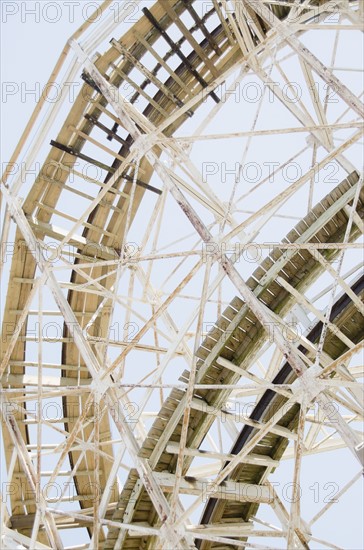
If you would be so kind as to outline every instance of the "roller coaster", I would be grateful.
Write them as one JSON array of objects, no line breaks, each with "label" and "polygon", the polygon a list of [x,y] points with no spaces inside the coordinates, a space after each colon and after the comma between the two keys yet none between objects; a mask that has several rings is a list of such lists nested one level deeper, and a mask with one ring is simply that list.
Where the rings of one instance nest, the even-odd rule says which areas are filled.
[{"label": "roller coaster", "polygon": [[[362,423],[364,401],[362,355],[364,329],[362,255],[364,204],[362,164],[363,106],[355,54],[362,43],[364,2],[331,0],[158,0],[154,2],[120,2],[121,17],[115,18],[107,0],[97,9],[101,19],[90,18],[68,39],[48,82],[80,82],[79,92],[64,119],[61,101],[49,104],[45,95],[37,105],[2,176],[2,278],[5,297],[2,310],[1,385],[2,452],[4,479],[1,485],[1,548],[90,550],[288,548],[350,548],[352,532],[361,537],[354,502],[346,500],[361,478],[364,455]],[[334,484],[335,495],[306,506],[302,494],[308,464],[317,468],[316,484]],[[27,165],[40,160],[42,168],[34,179],[12,170],[22,160]],[[247,167],[276,158],[273,169],[250,178]],[[328,541],[325,517],[342,519]],[[292,74],[300,91],[292,101]],[[289,166],[303,169],[290,178]],[[333,166],[336,178],[326,176]]]}]

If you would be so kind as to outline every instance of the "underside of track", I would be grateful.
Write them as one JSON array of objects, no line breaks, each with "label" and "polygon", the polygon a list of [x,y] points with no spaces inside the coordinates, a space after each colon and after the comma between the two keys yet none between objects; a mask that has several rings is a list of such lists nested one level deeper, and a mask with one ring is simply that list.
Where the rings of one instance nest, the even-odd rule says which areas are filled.
[{"label": "underside of track", "polygon": [[[197,353],[199,358],[197,380],[201,384],[237,384],[253,360],[255,355],[269,337],[253,313],[239,297],[235,297],[202,344]],[[289,441],[293,437],[297,426],[299,406],[295,404],[287,410],[283,408],[288,399],[269,389],[264,395],[249,419],[258,423],[256,431],[251,421],[244,427],[229,454],[236,455],[271,417],[281,408],[285,411],[272,434],[268,433],[253,447],[228,479],[254,486],[265,481],[269,473],[277,467]],[[297,290],[301,290],[314,282],[323,267],[308,253],[288,254],[275,250],[254,273],[248,282],[249,286],[263,302],[273,311],[281,314],[294,304],[293,296],[276,280],[279,276]],[[182,417],[186,393],[178,390],[173,390],[160,412],[141,449],[141,455],[149,459],[155,471],[174,473],[176,466],[175,450],[180,439],[182,424]],[[345,181],[319,204],[286,236],[286,242],[296,242],[300,239],[310,242],[339,242],[347,219],[339,209],[340,200],[350,187],[350,183]],[[185,463],[185,474],[195,453],[202,444],[206,434],[220,411],[229,414],[224,408],[232,390],[199,390],[194,393],[186,447],[192,451]],[[157,518],[149,499],[141,485],[135,469],[130,474],[112,519],[124,523],[131,521],[153,525]],[[238,503],[236,495],[232,494],[231,501],[210,499],[207,504],[201,520],[202,525],[220,522],[228,524],[248,520],[256,511],[257,504],[245,497]],[[332,313],[332,321],[355,344],[362,340],[364,332],[363,316],[349,299],[338,301]],[[334,333],[326,341],[324,349],[328,363],[347,351],[347,347]],[[123,534],[123,548],[155,548],[156,541]],[[286,362],[273,380],[273,384],[292,384],[296,377]],[[104,548],[113,549],[120,530],[112,528]],[[320,324],[313,327],[306,338],[315,344],[320,333]],[[363,278],[352,289],[359,296],[363,296]],[[314,354],[307,347],[300,350],[312,360]],[[207,542],[199,546],[204,549],[221,547]],[[329,223],[325,224],[327,210],[334,207]],[[360,216],[364,215],[364,203],[361,201]],[[181,379],[185,383],[188,379],[188,370]],[[192,484],[197,481],[188,476],[187,482]],[[358,178],[353,176],[353,184]]]},{"label": "underside of track", "polygon": [[[323,369],[359,346],[364,334],[364,324],[360,302],[363,296],[363,278],[357,278],[333,304],[329,320],[317,314],[304,334],[286,348],[278,371],[266,383],[278,386],[262,391],[251,414],[238,416],[226,407],[234,388],[244,381],[259,383],[249,370],[272,338],[259,313],[237,294],[217,319],[198,348],[194,384],[219,387],[195,388],[188,397],[190,370],[185,370],[179,380],[185,389],[174,388],[165,400],[144,440],[138,435],[140,446],[128,446],[132,461],[141,458],[120,488],[115,470],[113,421],[122,440],[131,441],[132,432],[123,432],[123,421],[103,413],[97,423],[97,454],[90,444],[95,435],[95,408],[90,396],[100,382],[100,407],[104,412],[114,399],[123,407],[128,401],[117,385],[121,369],[102,375],[113,364],[106,359],[114,310],[111,298],[118,281],[114,260],[128,262],[127,232],[146,204],[155,205],[163,193],[165,179],[155,180],[159,159],[166,150],[184,163],[187,150],[177,141],[166,142],[208,102],[213,110],[221,101],[217,89],[234,69],[253,66],[252,57],[263,57],[276,40],[279,44],[288,37],[277,31],[291,12],[284,2],[265,2],[262,11],[254,10],[254,2],[246,2],[233,13],[226,9],[226,2],[210,1],[203,16],[198,14],[191,0],[160,0],[143,9],[143,15],[125,34],[108,36],[111,46],[103,55],[96,52],[90,60],[72,40],[70,44],[82,64],[83,86],[60,130],[52,138],[44,164],[21,205],[15,188],[4,186],[10,217],[17,225],[3,320],[1,366],[4,453],[9,474],[11,515],[4,520],[7,536],[16,531],[23,548],[61,548],[62,529],[87,529],[93,549],[124,549],[185,548],[216,549],[244,547],[260,504],[271,504],[290,526],[268,482],[290,444],[297,446],[301,399],[293,400],[299,379],[298,363],[313,369],[323,326],[329,325],[319,363]],[[257,301],[278,327],[297,303],[306,305],[303,297],[324,272],[331,272],[342,251],[334,243],[355,244],[361,235],[364,205],[361,175],[342,160],[341,149],[332,154],[349,174],[323,197],[258,266],[245,283],[255,305]],[[29,309],[40,286],[48,284],[51,276],[40,251],[50,243],[63,255],[68,245],[73,251],[65,272],[69,278],[58,292],[55,282],[49,287],[62,317],[62,336],[54,344],[59,358],[45,367],[53,370],[40,379],[36,373],[42,358],[34,359],[34,342],[53,345],[47,335],[35,335]],[[59,463],[50,478],[56,480],[66,459],[76,494],[73,503],[79,502],[79,514],[55,513],[46,510],[53,502],[36,500],[37,452],[61,452]],[[210,479],[190,474],[193,461],[209,453],[202,447],[216,420],[234,417],[239,433],[229,453],[215,453],[218,474],[231,464],[220,483],[226,490],[205,491]],[[180,494],[200,496],[204,511],[197,525],[160,536],[167,521],[164,513],[172,499],[177,476]],[[62,399],[62,418],[57,421],[60,440],[47,448],[46,441],[40,442],[34,428],[40,421],[32,408],[33,399],[53,399]],[[318,63],[293,42],[314,19],[318,22],[333,12],[333,3],[323,0],[300,2],[299,25],[290,45],[313,69],[322,70]],[[176,176],[180,191],[202,206],[207,204],[218,220],[225,216],[222,204],[201,185],[193,187]],[[296,548],[310,548],[310,537],[305,527],[294,525],[291,536]],[[108,94],[127,85],[133,90],[121,113]],[[310,132],[329,154],[335,149],[321,129]],[[186,402],[189,412],[182,467],[178,475],[180,444],[184,429]],[[137,341],[134,346],[143,352],[166,353],[164,349]],[[357,115],[358,106],[344,88],[341,97]],[[321,378],[315,370],[318,385],[335,375],[335,367]],[[84,176],[85,165],[93,167],[102,177]],[[355,2],[348,2],[345,11],[357,13]],[[173,169],[164,168],[164,178],[173,178]],[[95,529],[92,517],[100,513],[100,505],[103,511]],[[193,22],[188,28],[182,16],[187,13]],[[303,246],[311,243],[318,255]],[[71,327],[77,320],[76,337]],[[107,490],[109,498],[99,504]],[[87,213],[80,220],[78,210]],[[73,185],[72,176],[82,183]],[[156,503],[163,503],[162,514]],[[320,77],[332,78],[323,71]],[[117,344],[125,351],[125,342]],[[38,386],[38,396],[31,395]]]}]

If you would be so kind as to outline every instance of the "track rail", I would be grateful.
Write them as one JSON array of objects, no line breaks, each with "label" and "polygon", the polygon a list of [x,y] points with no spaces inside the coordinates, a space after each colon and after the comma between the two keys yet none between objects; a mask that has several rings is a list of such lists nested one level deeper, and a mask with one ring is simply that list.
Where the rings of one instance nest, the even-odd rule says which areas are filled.
[{"label": "track rail", "polygon": [[[364,318],[357,310],[347,294],[343,294],[334,305],[329,319],[341,330],[344,328],[346,334],[350,334],[350,338],[355,344],[362,340],[364,328]],[[201,517],[201,524],[229,521],[234,517],[246,522],[257,513],[258,505],[254,503],[232,504],[210,498]],[[267,390],[252,412],[250,419],[260,423],[265,423],[271,418],[273,410],[275,412],[286,403],[287,399],[271,390]],[[267,457],[279,462],[290,440],[272,433],[268,438],[264,440],[264,445],[268,452]],[[248,480],[245,471],[246,466],[242,465],[227,479],[241,482],[262,483],[273,469],[268,467],[259,467],[250,475]],[[341,341],[332,334],[325,344],[324,351],[328,357],[334,360],[347,350]],[[241,431],[229,454],[236,455],[247,444],[256,431],[254,427],[246,425]],[[287,361],[272,381],[273,384],[291,384],[298,378]],[[284,415],[279,425],[293,432],[297,428],[299,417],[299,406],[295,405]],[[306,336],[310,342],[315,343],[319,340],[322,328],[322,321],[319,321]],[[362,299],[364,291],[364,276],[361,276],[351,287],[354,293]],[[202,549],[213,548],[213,544],[206,541],[196,541],[197,547]],[[300,351],[306,355],[307,351],[303,346],[299,346]],[[261,452],[261,445],[252,452],[257,454]]]}]

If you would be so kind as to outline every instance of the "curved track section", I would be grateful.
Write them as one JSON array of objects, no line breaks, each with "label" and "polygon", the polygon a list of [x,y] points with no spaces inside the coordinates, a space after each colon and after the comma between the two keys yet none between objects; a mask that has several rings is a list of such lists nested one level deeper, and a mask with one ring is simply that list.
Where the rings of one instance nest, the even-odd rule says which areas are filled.
[{"label": "curved track section", "polygon": [[[84,208],[96,201],[79,237],[73,234],[68,243],[72,250],[76,250],[76,262],[94,262],[98,260],[114,260],[119,257],[123,241],[123,233],[134,168],[124,161],[124,177],[117,177],[110,185],[110,179],[128,155],[134,140],[119,126],[117,117],[107,107],[107,102],[90,78],[84,74],[86,81],[72,109],[56,139],[41,171],[23,205],[23,210],[38,239],[60,243],[77,219],[67,214],[67,206],[73,201],[83,202]],[[209,83],[224,72],[239,56],[239,49],[230,45],[222,28],[218,27],[214,33],[214,40],[221,44],[222,62],[205,39],[201,45],[213,64],[213,75],[194,50],[165,82],[164,86],[146,106],[143,113],[152,124],[159,125],[172,118],[164,133],[169,136],[192,113],[198,104],[191,106],[187,114],[180,113],[179,107],[204,87],[195,76],[202,75]],[[130,81],[127,75],[132,69],[134,62],[148,51],[154,52],[153,45],[161,34],[145,15],[119,42],[133,54],[133,63],[121,54],[119,46],[113,47],[96,61],[96,67],[117,88],[126,82],[135,88],[134,101],[139,99],[149,79],[139,86]],[[9,333],[17,324],[21,312],[27,304],[36,272],[36,263],[26,245],[23,233],[17,231],[15,250],[20,250],[12,264],[3,325],[3,343],[9,341]],[[88,379],[89,375],[66,328],[63,339],[60,377],[70,386],[79,379]],[[21,337],[12,348],[10,358],[6,343],[2,347],[3,357],[10,361],[2,381],[4,387],[19,387],[21,396],[22,383],[17,386],[13,377],[21,377],[25,375],[26,333],[24,322]],[[101,302],[100,291],[92,294],[69,290],[68,301],[81,325],[85,327]],[[136,187],[131,216],[135,215],[139,205],[146,193],[158,196],[160,191],[147,185],[152,173],[148,161],[142,161],[139,171],[141,181]],[[85,404],[85,398],[65,396],[63,402],[65,429],[71,432]],[[92,132],[101,128],[103,139],[97,142],[99,148],[107,148],[111,160],[110,167],[87,154],[88,148],[92,147]],[[93,501],[92,489],[93,475],[87,479],[75,480],[82,507],[89,508]],[[24,515],[22,489],[12,495],[13,525],[29,536],[29,527],[22,530],[20,517]],[[111,288],[115,281],[113,268],[93,268],[88,274],[95,279],[101,278],[102,287]],[[172,23],[161,3],[156,3],[148,13],[160,23],[164,33]],[[105,313],[92,327],[89,337],[106,338],[111,317]],[[19,410],[16,417],[21,435],[26,444],[30,444],[25,410]],[[102,182],[84,175],[82,162],[96,166],[98,173],[107,175]],[[102,488],[111,468],[111,459],[101,457],[99,466]],[[22,478],[22,465],[17,459],[13,470],[17,488],[23,485],[28,495],[32,492],[26,481],[19,485],[19,474]],[[101,441],[111,441],[108,420],[104,418],[100,427]],[[187,8],[183,2],[168,2],[177,16]],[[13,444],[5,428],[7,460],[10,465]],[[71,278],[71,286],[79,286],[85,279],[73,270]],[[30,497],[25,505],[26,515],[34,518],[35,508]],[[92,470],[93,457],[91,452],[86,461],[82,461],[82,471]],[[71,173],[82,182],[78,186],[66,185]],[[74,451],[70,455],[71,468],[79,460],[80,454]],[[156,76],[162,67],[157,57],[152,72]],[[112,137],[114,146],[119,146],[114,154],[107,139]],[[105,456],[111,456],[111,446],[104,446]],[[62,220],[62,228],[53,223],[53,218]],[[83,437],[87,440],[92,426],[84,431]],[[188,40],[183,37],[176,47],[180,48]],[[170,51],[163,62],[165,66],[174,51]],[[108,125],[98,122],[103,113]],[[96,195],[100,191],[104,194],[102,200]],[[56,207],[61,200],[62,193],[63,207]]]},{"label": "curved track section", "polygon": [[[194,392],[186,446],[188,451],[184,465],[185,483],[193,485],[194,480],[187,474],[194,456],[199,457],[199,448],[217,416],[230,414],[224,409],[233,388],[245,374],[249,378],[249,369],[259,351],[269,338],[269,334],[261,325],[254,314],[239,297],[235,297],[204,341],[197,354],[199,358],[196,384],[224,384],[230,389],[200,390]],[[293,297],[277,280],[279,276],[295,289],[301,291],[312,285],[322,271],[322,266],[309,252],[289,253],[276,249],[259,267],[248,281],[249,287],[270,310],[281,315],[286,314],[295,303]],[[284,242],[339,242],[345,230],[347,220],[344,205],[347,198],[350,202],[358,177],[354,174],[350,179],[343,182],[311,211],[287,236]],[[147,458],[156,472],[174,474],[187,392],[179,390],[173,390],[161,410],[141,449],[141,455]],[[241,460],[241,464],[233,473],[231,479],[254,486],[266,480],[267,474],[278,465],[289,439],[293,438],[297,422],[297,404],[282,417],[276,426]],[[149,499],[134,469],[130,475],[121,494],[113,520],[125,523],[134,522],[153,525],[157,518]],[[236,455],[254,432],[254,425],[262,429],[272,413],[284,405],[286,399],[272,390],[262,398],[229,455]],[[240,518],[247,521],[257,508],[255,502],[227,503],[223,498],[217,503],[213,498],[209,501],[201,520],[204,525],[212,521],[229,523]],[[363,338],[363,316],[350,299],[345,301],[347,309],[340,320],[341,306],[339,301],[333,312],[336,322],[343,323],[345,333],[355,344]],[[132,536],[115,528],[110,530],[104,549],[154,547],[156,540]],[[325,350],[328,362],[335,359],[347,350],[345,344],[334,335],[326,341]],[[295,378],[287,363],[271,383],[275,384],[292,383]],[[315,343],[320,327],[319,323],[309,332],[307,339]],[[364,196],[362,192],[358,214],[364,217]],[[359,296],[362,292],[362,278],[355,288]],[[268,405],[272,397],[279,403],[270,409]],[[180,381],[186,382],[190,373],[186,371]],[[332,259],[336,252],[331,250],[326,257]],[[354,230],[351,239],[358,237],[358,231]],[[211,543],[206,542],[200,548],[209,548]],[[307,348],[301,348],[302,353],[307,353]],[[307,356],[312,359],[312,348]],[[172,484],[164,489],[171,491]],[[348,317],[351,324],[345,326]],[[233,493],[232,500],[237,498]]]},{"label": "curved track section", "polygon": [[[51,136],[51,148],[22,205],[18,202],[19,181],[3,190],[9,207],[5,219],[17,224],[2,331],[1,372],[4,451],[12,489],[9,495],[9,517],[5,517],[6,533],[14,533],[25,547],[63,548],[61,529],[87,529],[92,548],[153,548],[161,542],[152,532],[164,522],[176,467],[186,392],[174,388],[139,450],[131,434],[110,410],[127,405],[124,394],[111,387],[123,373],[114,367],[112,376],[107,377],[112,362],[108,357],[115,307],[114,294],[120,278],[114,262],[129,263],[128,231],[146,206],[156,208],[165,188],[153,180],[157,159],[165,152],[187,163],[184,143],[168,139],[209,100],[213,112],[220,102],[217,89],[237,68],[248,69],[254,57],[264,57],[273,47],[282,48],[287,40],[279,24],[290,16],[290,9],[278,2],[265,2],[261,11],[255,11],[253,1],[235,11],[214,0],[201,17],[190,0],[161,0],[149,7],[135,25],[117,39],[109,35],[111,46],[102,56],[95,51],[91,60],[74,40],[69,43],[81,62],[77,67],[84,84],[60,130]],[[297,243],[300,250],[276,248],[247,281],[248,288],[265,307],[281,321],[297,301],[297,293],[304,293],[340,252],[337,248],[323,248],[319,261],[301,246],[308,243],[325,244],[355,241],[360,233],[364,197],[357,194],[359,176],[342,156],[345,147],[336,149],[321,129],[309,132],[350,174],[288,234],[283,244]],[[226,308],[197,351],[197,384],[228,386],[224,389],[195,389],[192,400],[180,491],[200,495],[201,486],[185,477],[217,415],[225,415],[224,406],[234,384],[244,377],[265,344],[268,333],[242,299],[237,296]],[[288,439],[297,440],[295,407],[269,432],[263,444],[251,451],[231,474],[232,479],[259,485],[278,464]],[[181,190],[221,221],[226,215],[222,202],[199,180],[193,186],[179,179]],[[129,442],[128,451],[139,465],[139,471],[131,470],[120,496],[113,447],[115,434]],[[339,335],[327,339],[324,350],[327,363],[358,342],[357,323],[348,327],[338,318]],[[304,32],[304,26],[332,14],[332,2],[312,1],[300,6],[296,36]],[[236,513],[226,502],[210,500],[201,523],[222,522]],[[332,86],[338,83],[313,57],[289,38],[291,47]],[[170,525],[162,539],[182,548],[194,547],[195,532],[181,537]],[[40,485],[41,463],[48,465],[45,477],[62,488],[60,493],[43,496]],[[345,87],[338,86],[339,95],[357,115],[360,105]],[[237,514],[247,522],[257,506],[248,501],[237,505]],[[80,513],[47,509],[56,503],[79,503]],[[46,318],[62,331],[57,337],[38,331]],[[134,347],[141,352],[167,353],[156,341],[154,346],[138,342]],[[297,350],[309,367],[315,350],[307,344]],[[42,419],[38,408],[55,406],[62,414]],[[47,288],[50,311],[44,308],[41,298],[33,305],[41,287]],[[263,412],[248,420],[251,430],[258,429],[256,423],[270,420]],[[122,102],[116,92],[124,87],[133,90],[128,102]],[[120,351],[129,348],[123,336],[111,344]],[[302,125],[310,126],[308,115],[293,111]],[[117,523],[136,524],[134,531],[119,528]],[[62,492],[67,484],[73,486],[71,497]],[[357,12],[344,8],[355,23]],[[240,438],[230,454],[243,448]],[[188,385],[189,371],[184,372],[181,381]],[[167,324],[178,334],[172,319],[167,317]],[[99,383],[98,400],[90,399]],[[256,433],[243,431],[247,442]],[[355,320],[359,306],[353,298]],[[102,413],[94,424],[98,405]],[[201,548],[210,547],[211,542],[201,542]],[[4,224],[3,241],[9,233]],[[355,202],[355,217],[349,210]],[[127,300],[117,304],[127,308]],[[92,516],[101,518],[93,524]]]}]

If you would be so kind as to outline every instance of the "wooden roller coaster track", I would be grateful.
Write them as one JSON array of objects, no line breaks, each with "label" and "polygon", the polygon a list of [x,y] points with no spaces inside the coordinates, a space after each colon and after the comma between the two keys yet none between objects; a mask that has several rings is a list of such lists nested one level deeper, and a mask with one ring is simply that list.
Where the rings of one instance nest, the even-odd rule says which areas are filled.
[{"label": "wooden roller coaster track", "polygon": [[[332,265],[336,260],[341,267],[343,250],[356,246],[363,229],[364,201],[361,175],[344,153],[362,137],[362,102],[298,38],[333,14],[340,15],[337,32],[345,17],[355,29],[361,28],[362,6],[356,2],[313,0],[294,2],[210,1],[202,14],[193,0],[160,0],[143,8],[143,16],[120,37],[117,25],[104,29],[111,46],[102,56],[73,35],[64,51],[74,51],[77,61],[69,75],[81,74],[83,84],[61,129],[53,134],[41,170],[20,202],[21,177],[9,182],[10,172],[3,173],[2,188],[6,203],[1,246],[6,252],[11,223],[15,226],[2,326],[1,371],[3,443],[10,490],[1,508],[2,536],[11,537],[25,548],[64,548],[63,533],[68,529],[86,530],[90,541],[80,548],[128,549],[181,548],[244,548],[255,531],[251,525],[261,504],[270,504],[279,516],[290,547],[308,548],[312,537],[308,527],[302,524],[297,506],[287,513],[267,480],[293,445],[300,462],[302,453],[302,410],[316,400],[323,408],[334,391],[324,384],[333,377],[347,382],[351,397],[340,405],[350,404],[356,421],[360,418],[356,377],[347,369],[348,360],[359,351],[363,334],[362,277],[349,284]],[[261,208],[251,212],[248,221],[238,222],[193,167],[188,155],[190,143],[177,133],[209,105],[208,122],[224,103],[219,88],[239,70],[242,77],[251,69],[308,132],[315,151],[321,147],[325,155],[317,164],[320,170],[334,159],[347,176],[314,206],[312,200],[307,214],[244,282],[231,259],[218,251],[206,263],[217,261],[239,291],[193,353],[168,308],[198,270],[193,269],[163,304],[145,275],[134,267],[127,233],[149,207],[154,209],[146,233],[158,219],[158,209],[169,190],[203,242],[217,244],[196,212],[205,207],[219,223],[231,225],[229,240],[239,235],[261,216],[268,216],[313,177],[309,171]],[[169,358],[179,354],[196,366],[185,371],[162,405],[149,431],[139,423],[128,425],[125,415],[129,401],[123,382],[123,364],[128,353],[136,351]],[[354,132],[336,145],[322,105],[316,106],[317,124],[308,111],[287,101],[276,88],[264,64],[273,53],[287,46],[299,58],[309,88],[313,73],[334,90],[354,119],[340,128]],[[116,307],[131,311],[130,299],[116,296],[120,275],[118,264],[140,276],[153,313],[133,342],[110,337]],[[345,291],[328,309],[330,315],[312,305],[305,294],[325,272]],[[217,422],[233,419],[242,425],[229,452],[203,450],[204,441]],[[230,412],[226,404],[244,379],[261,388],[251,415]],[[295,344],[278,336],[296,304],[314,316]],[[358,432],[337,413],[338,434],[355,459],[363,460]],[[250,369],[273,341],[276,346],[276,370],[268,371],[264,384]],[[42,495],[44,476],[53,484],[64,478],[75,488],[71,497]],[[62,417],[42,420],[33,405],[61,399]],[[57,340],[33,329],[34,318],[41,325],[47,317],[62,327]],[[130,467],[122,487],[116,478],[126,448],[134,467]],[[37,310],[31,310],[42,287],[47,287],[55,310],[47,311],[40,297]],[[44,475],[41,470],[41,456],[58,455],[53,469]],[[161,317],[170,336],[171,351],[158,342],[166,335],[155,321]],[[189,510],[182,507],[180,494],[198,497]],[[14,155],[26,144],[36,118],[32,119]],[[190,526],[187,521],[196,509],[202,511],[200,523]],[[60,356],[52,363],[46,361],[48,345]],[[198,459],[215,459],[200,475]],[[155,332],[154,344],[142,338],[151,327]],[[76,503],[77,510],[52,505],[56,502]],[[44,428],[54,435],[48,445],[40,430]],[[190,177],[181,177],[177,170],[185,165]],[[217,485],[209,489],[210,475],[217,475]],[[131,92],[127,100],[120,94],[125,87]],[[45,130],[57,128],[51,117]],[[115,452],[115,432],[122,447]],[[174,161],[170,166],[163,162],[163,154]],[[112,345],[119,353],[107,357]],[[63,269],[69,280],[59,282]],[[59,272],[51,265],[60,260]],[[96,420],[98,404],[103,412]]]}]

